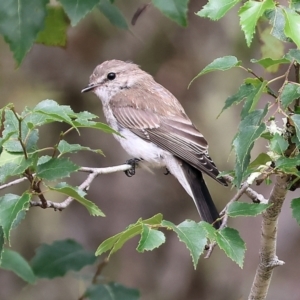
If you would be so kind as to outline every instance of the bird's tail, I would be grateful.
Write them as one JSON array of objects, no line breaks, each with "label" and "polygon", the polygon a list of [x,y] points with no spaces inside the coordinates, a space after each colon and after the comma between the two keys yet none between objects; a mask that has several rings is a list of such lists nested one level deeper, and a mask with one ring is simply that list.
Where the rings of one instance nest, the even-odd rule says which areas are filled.
[{"label": "bird's tail", "polygon": [[192,192],[194,201],[197,207],[198,211],[200,215],[203,220],[209,223],[214,223],[214,227],[218,229],[221,225],[220,221],[214,222],[219,218],[219,214],[212,199],[201,172],[193,167],[187,163],[181,160],[181,167],[183,172]]}]

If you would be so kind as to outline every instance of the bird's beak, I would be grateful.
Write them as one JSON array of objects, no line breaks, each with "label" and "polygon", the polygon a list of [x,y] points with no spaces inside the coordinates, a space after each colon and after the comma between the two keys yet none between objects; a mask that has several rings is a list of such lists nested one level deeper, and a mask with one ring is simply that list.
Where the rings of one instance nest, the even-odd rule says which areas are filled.
[{"label": "bird's beak", "polygon": [[82,93],[88,92],[92,90],[98,86],[98,84],[92,83],[91,82],[88,86],[81,90],[81,94]]}]

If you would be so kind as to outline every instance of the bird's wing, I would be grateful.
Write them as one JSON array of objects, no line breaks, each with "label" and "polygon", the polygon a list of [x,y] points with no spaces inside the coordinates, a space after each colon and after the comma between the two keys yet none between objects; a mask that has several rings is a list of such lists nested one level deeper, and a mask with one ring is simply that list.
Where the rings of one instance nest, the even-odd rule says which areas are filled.
[{"label": "bird's wing", "polygon": [[227,185],[225,181],[221,178],[215,178],[220,174],[214,163],[208,154],[208,146],[206,141],[202,134],[198,131],[186,115],[182,113],[179,115],[165,115],[163,116],[156,111],[138,108],[133,106],[116,106],[112,105],[112,110],[115,117],[122,126],[129,129],[139,137],[154,144],[180,158],[197,169],[204,172],[211,177],[222,184]]}]

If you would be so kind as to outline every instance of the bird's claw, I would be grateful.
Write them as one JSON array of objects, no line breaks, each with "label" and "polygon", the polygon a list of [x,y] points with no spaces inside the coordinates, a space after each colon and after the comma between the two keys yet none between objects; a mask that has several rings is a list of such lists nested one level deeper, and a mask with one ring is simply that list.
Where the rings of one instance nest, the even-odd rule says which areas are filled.
[{"label": "bird's claw", "polygon": [[135,169],[138,164],[138,162],[141,160],[137,158],[132,158],[134,159],[130,159],[126,161],[126,164],[131,165],[131,168],[123,172],[127,175],[125,176],[132,177],[134,174],[135,176]]}]

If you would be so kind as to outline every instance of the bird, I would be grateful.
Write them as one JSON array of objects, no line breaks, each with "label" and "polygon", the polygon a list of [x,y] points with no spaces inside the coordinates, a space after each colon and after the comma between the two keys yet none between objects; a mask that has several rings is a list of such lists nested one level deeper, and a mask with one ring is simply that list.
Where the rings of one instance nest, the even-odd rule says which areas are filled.
[{"label": "bird", "polygon": [[181,104],[171,92],[155,81],[151,75],[144,71],[136,64],[119,60],[108,60],[97,66],[90,77],[89,84],[80,92],[84,93],[91,91],[101,100],[104,115],[109,125],[121,135],[114,134],[114,136],[128,154],[134,158],[130,162],[133,168],[131,175],[134,174],[134,167],[136,163],[139,167],[154,168],[164,168],[175,177],[193,200],[202,220],[212,224],[216,229],[221,226],[219,214],[204,180],[202,172],[206,174],[222,185],[227,186],[225,179],[219,176],[219,171],[208,153],[208,144],[205,138],[195,126],[185,112]]}]

